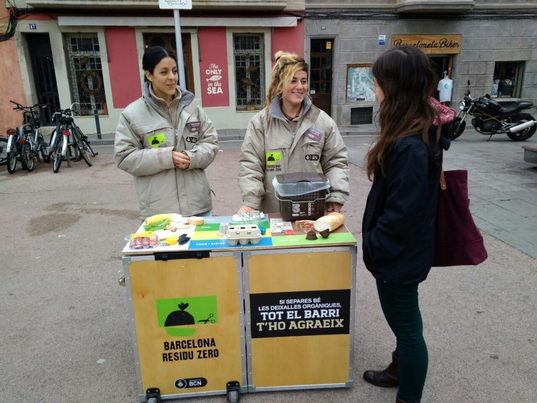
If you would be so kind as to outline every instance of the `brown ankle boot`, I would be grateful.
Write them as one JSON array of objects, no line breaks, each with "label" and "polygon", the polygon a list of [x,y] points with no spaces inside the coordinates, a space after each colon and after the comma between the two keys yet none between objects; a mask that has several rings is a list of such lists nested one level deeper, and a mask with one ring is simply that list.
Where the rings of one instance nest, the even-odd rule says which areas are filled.
[{"label": "brown ankle boot", "polygon": [[396,403],[420,403],[420,400],[403,400],[397,397],[396,398]]},{"label": "brown ankle boot", "polygon": [[363,377],[367,382],[380,387],[396,387],[399,385],[398,380],[399,367],[398,362],[398,358],[394,351],[392,354],[392,361],[387,368],[381,371],[377,371],[369,370],[364,372]]}]

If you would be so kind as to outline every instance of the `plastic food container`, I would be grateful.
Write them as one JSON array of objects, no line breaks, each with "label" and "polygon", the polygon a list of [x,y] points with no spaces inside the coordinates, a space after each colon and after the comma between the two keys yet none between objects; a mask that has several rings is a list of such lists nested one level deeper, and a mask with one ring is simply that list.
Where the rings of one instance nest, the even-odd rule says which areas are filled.
[{"label": "plastic food container", "polygon": [[316,219],[324,215],[325,202],[330,186],[329,182],[323,174],[315,173],[300,173],[295,173],[283,174],[275,176],[272,183],[275,191],[275,195],[279,202],[279,206],[281,217],[287,221],[291,221],[301,219]]}]

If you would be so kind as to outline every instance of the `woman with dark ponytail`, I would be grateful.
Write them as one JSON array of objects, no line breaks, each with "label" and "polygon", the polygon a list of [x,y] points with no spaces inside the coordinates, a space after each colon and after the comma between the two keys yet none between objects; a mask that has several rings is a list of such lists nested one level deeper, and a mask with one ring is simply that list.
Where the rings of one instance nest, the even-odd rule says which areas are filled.
[{"label": "woman with dark ponytail", "polygon": [[160,213],[178,213],[185,216],[210,214],[212,208],[211,190],[204,170],[213,162],[218,150],[217,133],[204,111],[195,100],[193,94],[177,85],[178,73],[175,56],[162,47],[156,46],[148,48],[143,57],[142,64],[144,72],[143,96],[125,108],[120,117],[115,138],[115,156],[119,168],[133,175],[139,202],[140,213],[143,218]]},{"label": "woman with dark ponytail", "polygon": [[[392,354],[392,363],[383,371],[366,371],[363,376],[368,383],[383,387],[398,387],[396,402],[403,403],[420,402],[428,367],[428,351],[423,335],[423,325],[419,306],[418,285],[426,279],[431,267],[435,250],[435,227],[442,153],[438,131],[435,126],[437,114],[430,100],[435,88],[436,79],[428,58],[421,50],[410,46],[400,46],[389,50],[378,58],[372,69],[375,80],[375,92],[380,105],[379,115],[380,131],[379,137],[368,153],[366,163],[368,177],[373,180],[363,219],[363,258],[365,265],[375,278],[381,305],[384,315],[396,339],[395,350]],[[442,140],[445,149],[448,145]]]}]

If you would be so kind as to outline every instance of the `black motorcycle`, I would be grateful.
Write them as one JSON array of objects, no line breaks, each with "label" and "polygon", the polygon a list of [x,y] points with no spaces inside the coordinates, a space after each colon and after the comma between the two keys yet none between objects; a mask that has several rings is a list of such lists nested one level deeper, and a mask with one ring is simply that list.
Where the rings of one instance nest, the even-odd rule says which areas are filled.
[{"label": "black motorcycle", "polygon": [[468,114],[473,117],[471,123],[477,132],[482,134],[491,136],[495,134],[502,133],[507,134],[510,139],[516,141],[523,141],[528,139],[534,134],[537,129],[537,123],[531,114],[520,112],[532,107],[533,103],[526,101],[518,101],[506,106],[502,105],[487,94],[474,100],[470,93],[470,81],[468,81],[468,88],[465,92],[463,100],[460,103],[459,112],[452,124],[451,135],[451,139],[456,139],[465,131],[466,124],[465,120]]}]

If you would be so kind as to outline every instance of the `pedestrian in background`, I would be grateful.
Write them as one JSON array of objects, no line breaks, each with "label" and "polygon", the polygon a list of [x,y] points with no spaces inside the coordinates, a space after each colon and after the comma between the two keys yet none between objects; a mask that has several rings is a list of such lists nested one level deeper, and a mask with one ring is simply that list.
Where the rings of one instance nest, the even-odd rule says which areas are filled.
[{"label": "pedestrian in background", "polygon": [[121,114],[115,136],[115,157],[119,168],[133,175],[142,218],[161,213],[178,213],[185,216],[210,214],[212,207],[211,190],[204,170],[213,162],[218,150],[217,132],[203,110],[195,100],[192,93],[177,85],[178,75],[176,58],[160,46],[147,48],[142,61],[145,78],[142,97],[127,106]]},{"label": "pedestrian in background", "polygon": [[396,345],[391,364],[383,371],[367,371],[362,375],[366,381],[374,385],[384,387],[398,387],[396,402],[420,402],[428,367],[428,351],[423,335],[423,327],[418,298],[418,285],[427,278],[432,265],[435,248],[435,227],[442,153],[436,129],[433,123],[435,112],[430,100],[435,89],[436,79],[428,58],[421,50],[410,46],[401,46],[389,50],[379,57],[372,67],[375,83],[375,92],[380,105],[379,115],[380,135],[368,153],[366,166],[368,177],[373,179],[364,214],[362,231],[363,245],[363,258],[365,265],[375,278],[382,310],[389,325],[396,338]]},{"label": "pedestrian in background", "polygon": [[312,104],[308,94],[308,66],[302,57],[289,53],[280,51],[275,54],[275,62],[272,72],[271,84],[265,102],[265,107],[250,120],[241,149],[239,177],[239,182],[243,203],[237,212],[246,213],[257,210],[269,213],[279,211],[278,201],[275,196],[272,181],[276,175],[297,172],[317,173],[324,174],[331,184],[325,207],[326,212],[340,212],[349,195],[347,150],[336,124],[330,116]]}]

